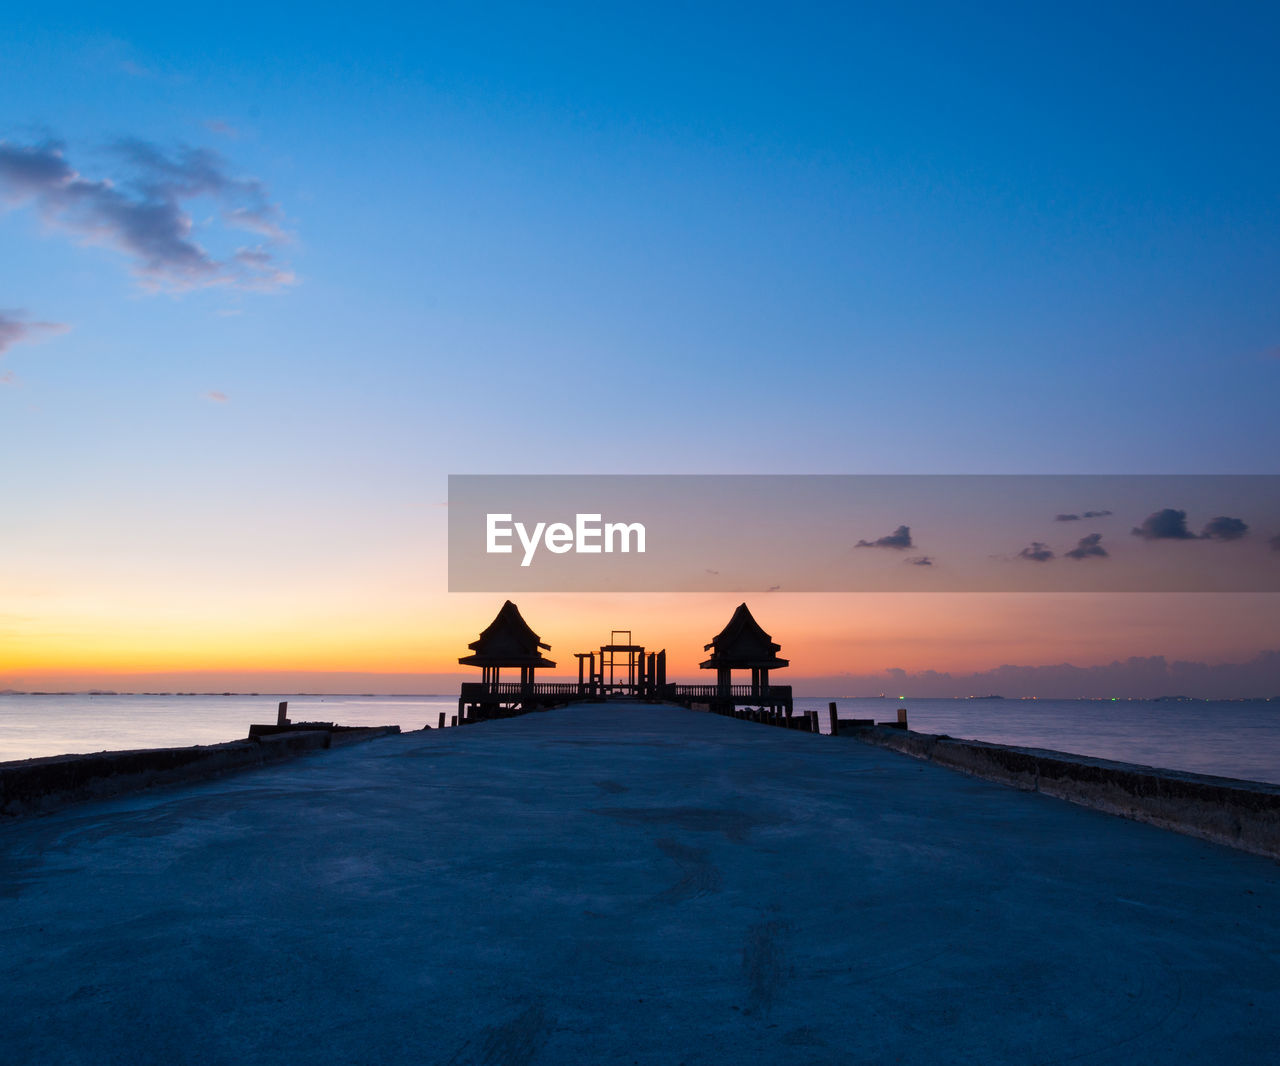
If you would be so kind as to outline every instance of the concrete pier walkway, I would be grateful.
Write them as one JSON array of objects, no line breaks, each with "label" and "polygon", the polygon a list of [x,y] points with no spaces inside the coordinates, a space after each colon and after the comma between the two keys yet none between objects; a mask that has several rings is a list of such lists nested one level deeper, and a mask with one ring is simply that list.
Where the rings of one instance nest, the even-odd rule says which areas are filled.
[{"label": "concrete pier walkway", "polygon": [[217,780],[86,805],[0,825],[0,1040],[6,1063],[676,1064],[1273,1062],[1280,1039],[1280,866],[1272,861],[979,780],[848,740],[794,733],[677,708],[581,706],[459,729],[402,735]]}]

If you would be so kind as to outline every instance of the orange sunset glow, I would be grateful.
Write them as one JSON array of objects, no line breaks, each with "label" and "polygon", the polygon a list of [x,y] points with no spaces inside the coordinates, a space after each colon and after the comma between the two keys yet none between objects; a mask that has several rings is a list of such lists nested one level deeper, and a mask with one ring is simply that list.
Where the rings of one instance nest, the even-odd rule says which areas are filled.
[{"label": "orange sunset glow", "polygon": [[[434,605],[390,599],[376,609],[365,604],[286,604],[264,600],[249,612],[238,606],[101,611],[82,605],[57,618],[32,618],[6,641],[0,665],[0,687],[53,689],[154,687],[328,691],[335,674],[360,691],[437,691],[465,674],[455,663],[468,641],[489,622],[501,599],[483,593],[438,597]],[[891,669],[969,674],[1008,664],[1105,664],[1115,658],[1116,632],[1124,635],[1125,656],[1164,656],[1208,662],[1239,662],[1267,649],[1268,598],[1206,595],[836,594],[774,594],[747,597],[755,613],[793,661],[786,680],[815,695],[829,694],[844,674],[864,679]],[[703,646],[721,626],[738,600],[720,595],[591,595],[529,594],[520,599],[521,610],[551,647],[559,668],[547,677],[574,677],[572,652],[597,647],[613,628],[630,629],[646,646],[667,648],[671,675],[696,679]],[[1105,631],[1090,623],[1100,610],[1107,614]],[[1184,619],[1174,630],[1166,624],[1170,610]]]}]

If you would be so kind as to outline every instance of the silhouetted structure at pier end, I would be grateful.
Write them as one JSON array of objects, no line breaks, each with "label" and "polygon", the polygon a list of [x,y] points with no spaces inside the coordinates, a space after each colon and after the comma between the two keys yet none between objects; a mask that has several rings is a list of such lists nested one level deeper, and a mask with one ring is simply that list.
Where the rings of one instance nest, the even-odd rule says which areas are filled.
[{"label": "silhouetted structure at pier end", "polygon": [[[468,644],[473,653],[458,660],[460,664],[481,667],[482,681],[463,683],[459,697],[458,724],[512,716],[574,702],[631,701],[671,703],[742,716],[737,707],[755,706],[751,714],[763,719],[792,718],[793,704],[791,686],[769,685],[769,671],[790,665],[776,655],[780,648],[759,625],[743,602],[723,629],[704,649],[713,653],[700,667],[718,671],[715,685],[678,685],[666,681],[666,651],[647,652],[644,646],[632,642],[630,630],[614,630],[598,652],[574,653],[578,661],[578,683],[536,683],[534,670],[556,666],[541,653],[550,649],[523,619],[517,606],[508,599],[478,639]],[[732,670],[751,670],[751,684],[733,685]],[[501,682],[500,672],[503,667],[521,671],[517,682]]]},{"label": "silhouetted structure at pier end", "polygon": [[752,695],[758,695],[769,688],[769,670],[788,667],[790,662],[777,656],[780,647],[762,628],[754,618],[744,601],[735,611],[728,624],[703,650],[712,652],[711,657],[700,664],[700,669],[717,669],[717,684],[721,689],[731,687],[732,671],[736,669],[751,669]]}]

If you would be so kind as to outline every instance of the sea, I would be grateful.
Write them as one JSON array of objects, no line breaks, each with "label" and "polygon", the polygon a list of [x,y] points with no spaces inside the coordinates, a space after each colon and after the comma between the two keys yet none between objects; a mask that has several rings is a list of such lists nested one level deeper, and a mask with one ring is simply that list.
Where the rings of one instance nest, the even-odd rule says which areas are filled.
[{"label": "sea", "polygon": [[[1280,701],[1131,700],[907,699],[814,697],[796,699],[796,711],[816,710],[825,733],[829,703],[835,700],[840,717],[893,721],[900,705],[906,706],[911,730],[1060,751],[1156,767],[1280,784]],[[61,754],[217,743],[246,737],[250,723],[275,722],[278,700],[288,700],[291,721],[320,721],[348,725],[398,725],[407,732],[448,720],[457,711],[457,695],[396,696],[268,694],[48,694],[0,693],[0,762]]]}]

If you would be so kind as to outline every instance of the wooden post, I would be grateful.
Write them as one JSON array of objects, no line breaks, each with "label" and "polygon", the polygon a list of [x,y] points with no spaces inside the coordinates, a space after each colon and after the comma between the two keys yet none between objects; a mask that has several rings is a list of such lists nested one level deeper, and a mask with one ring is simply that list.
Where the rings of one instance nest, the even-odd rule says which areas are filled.
[{"label": "wooden post", "polygon": [[290,724],[287,715],[288,701],[280,701],[278,707],[277,726],[286,726]]},{"label": "wooden post", "polygon": [[897,720],[899,725],[904,728],[907,728],[908,722],[907,713],[907,709],[905,705],[898,707],[897,714]]},{"label": "wooden post", "polygon": [[837,706],[836,702],[830,702],[828,710],[829,717],[830,733],[833,737],[838,735],[838,724]]},{"label": "wooden post", "polygon": [[818,717],[818,711],[807,711],[806,714],[809,719],[810,724],[809,728],[810,732],[816,734],[820,732]]},{"label": "wooden post", "polygon": [[438,728],[442,730],[445,726],[445,712],[439,712]]},{"label": "wooden post", "polygon": [[452,715],[451,718],[450,725],[457,727],[459,719],[458,715]]}]

